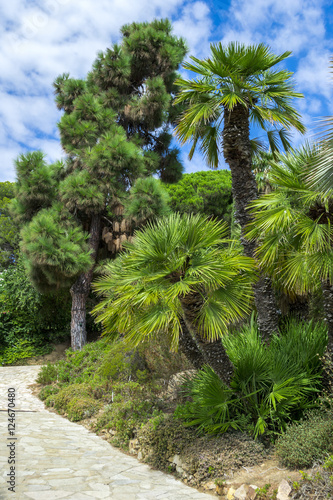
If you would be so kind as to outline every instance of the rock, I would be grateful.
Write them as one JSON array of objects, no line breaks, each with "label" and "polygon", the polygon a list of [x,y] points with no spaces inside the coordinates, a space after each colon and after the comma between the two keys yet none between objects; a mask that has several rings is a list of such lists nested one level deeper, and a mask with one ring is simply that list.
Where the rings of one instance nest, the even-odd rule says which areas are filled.
[{"label": "rock", "polygon": [[[257,486],[253,485],[242,484],[242,485],[235,490],[233,490],[231,498],[235,500],[255,500],[257,496],[257,491],[256,493]],[[229,491],[233,489],[234,488],[230,488]],[[227,498],[229,499],[228,495]]]},{"label": "rock", "polygon": [[132,454],[136,455],[138,453],[139,445],[138,439],[133,439],[129,441],[129,453]]},{"label": "rock", "polygon": [[277,496],[277,500],[287,500],[292,489],[287,481],[284,478],[280,484],[278,490]]},{"label": "rock", "polygon": [[234,499],[237,500],[245,500],[248,498],[247,495],[249,487],[248,485],[244,484],[243,483],[234,493]]},{"label": "rock", "polygon": [[170,399],[171,400],[176,400],[179,395],[179,390],[183,382],[188,378],[192,378],[197,372],[198,371],[193,369],[177,373],[170,378],[166,393],[166,397]]},{"label": "rock", "polygon": [[255,491],[259,488],[258,487],[254,485],[250,485],[248,490],[247,497],[248,500],[255,500],[257,496],[257,492]]},{"label": "rock", "polygon": [[234,494],[236,490],[232,487],[230,488],[229,489],[227,495],[227,500],[234,500],[235,496],[234,498]]},{"label": "rock", "polygon": [[209,481],[203,484],[203,488],[206,490],[215,490],[216,488],[215,482],[211,481]]},{"label": "rock", "polygon": [[176,466],[176,470],[179,474],[183,474],[184,472],[183,468],[182,467],[183,464],[181,459],[179,455],[174,455],[172,462]]}]

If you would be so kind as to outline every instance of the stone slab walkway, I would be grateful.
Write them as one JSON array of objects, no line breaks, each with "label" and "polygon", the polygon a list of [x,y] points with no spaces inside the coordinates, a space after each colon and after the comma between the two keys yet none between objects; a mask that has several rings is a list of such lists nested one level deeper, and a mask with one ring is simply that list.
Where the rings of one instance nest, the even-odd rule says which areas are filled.
[{"label": "stone slab walkway", "polygon": [[[44,404],[30,393],[28,385],[34,382],[40,366],[21,366],[19,367],[0,367],[0,500],[56,500],[60,499],[83,500],[101,499],[124,500],[212,500],[212,495],[202,493],[185,485],[171,476],[151,469],[146,465],[139,462],[133,457],[127,456],[85,428],[45,409]],[[16,393],[15,436],[9,436],[7,404],[8,388],[14,388]],[[15,492],[9,491],[10,469],[8,462],[11,450],[15,455]]]}]

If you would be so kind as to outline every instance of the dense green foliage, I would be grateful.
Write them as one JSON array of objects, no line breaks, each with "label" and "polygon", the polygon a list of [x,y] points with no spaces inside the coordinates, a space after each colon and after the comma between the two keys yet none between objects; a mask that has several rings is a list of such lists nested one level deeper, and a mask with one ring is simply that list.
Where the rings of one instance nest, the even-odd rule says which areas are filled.
[{"label": "dense green foliage", "polygon": [[225,170],[213,171],[205,171],[188,174],[183,175],[182,179],[174,184],[168,184],[165,186],[170,197],[170,206],[174,212],[178,212],[182,214],[199,213],[231,223],[232,202],[231,179],[230,171]]},{"label": "dense green foliage", "polygon": [[58,342],[68,338],[70,322],[70,302],[65,294],[61,293],[46,296],[39,293],[32,285],[27,277],[21,260],[19,259],[16,266],[12,266],[1,273],[0,288],[0,359],[3,364],[10,364],[15,362],[19,359],[47,353],[51,350],[50,343]]},{"label": "dense green foliage", "polygon": [[131,220],[134,226],[141,226],[149,220],[151,221],[159,217],[165,216],[170,213],[170,209],[168,206],[169,198],[166,186],[160,180],[153,177],[148,177],[146,178],[139,178],[133,186],[126,204],[125,217]]},{"label": "dense green foliage", "polygon": [[6,268],[14,262],[18,249],[19,233],[19,229],[13,220],[10,214],[10,205],[11,201],[14,196],[14,188],[15,184],[7,181],[5,182],[0,182],[0,270]]},{"label": "dense green foliage", "polygon": [[273,191],[263,196],[251,203],[253,219],[248,229],[248,237],[257,239],[258,245],[256,253],[263,269],[274,279],[275,285],[291,293],[301,293],[312,292],[319,288],[322,280],[328,279],[333,282],[332,252],[331,241],[332,236],[331,219],[331,208],[332,202],[329,193],[325,195],[313,186],[307,186],[304,174],[305,167],[313,160],[317,153],[316,148],[307,145],[297,151],[293,151],[283,155],[279,153],[269,161],[270,167],[268,174],[268,180]]},{"label": "dense green foliage", "polygon": [[191,425],[197,425],[201,431],[212,433],[224,432],[230,428],[249,431],[256,437],[267,432],[274,435],[280,434],[293,419],[298,419],[306,409],[311,408],[321,387],[320,381],[321,363],[319,358],[323,355],[327,341],[327,335],[325,327],[311,323],[299,323],[295,321],[286,325],[285,329],[273,337],[269,347],[262,343],[256,326],[253,322],[236,333],[225,336],[223,340],[227,353],[235,367],[235,372],[230,388],[226,387],[211,369],[207,367],[188,383],[187,393],[193,400],[178,409],[177,414]]}]

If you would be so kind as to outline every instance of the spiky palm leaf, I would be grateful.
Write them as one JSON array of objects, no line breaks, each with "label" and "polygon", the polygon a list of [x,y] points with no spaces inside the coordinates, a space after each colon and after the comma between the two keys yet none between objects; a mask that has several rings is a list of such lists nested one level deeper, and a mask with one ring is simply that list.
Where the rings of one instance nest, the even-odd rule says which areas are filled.
[{"label": "spiky palm leaf", "polygon": [[[312,160],[308,167],[308,183],[315,186],[326,194],[333,190],[333,116],[322,119],[321,126],[320,138],[318,142],[318,153]],[[333,71],[333,59],[332,57],[330,66]]]},{"label": "spiky palm leaf", "polygon": [[[232,111],[238,104],[248,109],[250,122],[264,129],[268,134],[268,140],[272,152],[277,151],[279,141],[286,149],[290,148],[288,130],[293,127],[303,133],[305,129],[300,120],[300,116],[290,104],[293,97],[304,97],[299,93],[295,92],[291,78],[292,73],[285,70],[273,70],[272,67],[288,57],[292,53],[286,52],[278,56],[274,55],[266,45],[262,44],[248,46],[233,42],[226,46],[221,44],[211,45],[211,57],[205,60],[200,60],[191,56],[193,63],[185,63],[184,68],[199,75],[196,80],[177,79],[176,84],[181,88],[176,103],[185,102],[188,106],[181,117],[176,129],[177,134],[182,143],[189,141],[193,143],[190,156],[199,141],[201,150],[210,166],[217,169],[220,139],[226,112]],[[272,127],[274,123],[282,125],[280,129]]]},{"label": "spiky palm leaf", "polygon": [[293,151],[283,155],[279,154],[272,160],[269,175],[270,182],[274,189],[272,193],[263,196],[251,203],[251,210],[254,218],[248,229],[248,237],[257,239],[258,243],[256,254],[262,266],[286,292],[304,293],[318,288],[320,281],[327,278],[331,281],[333,277],[333,260],[331,218],[331,193],[324,194],[306,184],[305,168],[317,154],[317,148],[306,145],[298,151]]},{"label": "spiky palm leaf", "polygon": [[174,214],[147,226],[145,230],[139,231],[135,234],[134,244],[127,244],[127,252],[106,266],[101,277],[94,283],[94,289],[103,300],[94,310],[98,322],[102,323],[106,332],[111,332],[116,328],[125,334],[127,338],[136,343],[144,338],[160,331],[170,334],[173,347],[177,349],[180,327],[180,319],[183,315],[182,300],[194,296],[199,298],[200,304],[193,320],[202,337],[214,340],[220,337],[226,330],[228,323],[236,320],[248,312],[252,296],[252,284],[254,277],[255,265],[252,259],[239,255],[236,251],[228,246],[227,227],[221,222],[210,220],[200,215],[182,216]]}]

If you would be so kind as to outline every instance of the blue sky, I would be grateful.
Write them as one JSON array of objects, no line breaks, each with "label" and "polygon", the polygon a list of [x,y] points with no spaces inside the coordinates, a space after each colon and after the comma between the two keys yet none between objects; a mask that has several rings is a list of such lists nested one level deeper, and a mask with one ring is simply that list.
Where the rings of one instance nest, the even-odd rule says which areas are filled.
[{"label": "blue sky", "polygon": [[[174,33],[187,39],[190,50],[189,54],[201,58],[209,56],[209,43],[238,41],[248,44],[263,42],[269,45],[276,54],[290,49],[294,54],[284,62],[284,67],[294,72],[296,88],[306,96],[295,104],[308,128],[307,137],[312,138],[320,117],[333,114],[333,76],[330,72],[330,59],[333,55],[333,8],[330,1],[312,0],[289,0],[288,4],[279,0],[184,1],[178,0],[14,0],[0,3],[0,159],[0,181],[15,180],[14,161],[19,154],[28,150],[42,149],[51,162],[62,156],[57,127],[60,115],[54,103],[52,83],[59,74],[66,72],[77,78],[84,77],[91,67],[97,53],[118,40],[120,26],[135,21],[148,21],[158,17],[168,17],[173,21]],[[182,154],[186,172],[206,169],[203,159],[197,153],[192,161],[188,162],[185,149]],[[296,146],[303,140],[295,134],[294,140]]]}]

